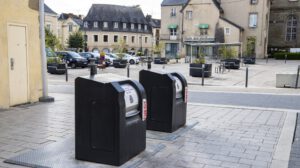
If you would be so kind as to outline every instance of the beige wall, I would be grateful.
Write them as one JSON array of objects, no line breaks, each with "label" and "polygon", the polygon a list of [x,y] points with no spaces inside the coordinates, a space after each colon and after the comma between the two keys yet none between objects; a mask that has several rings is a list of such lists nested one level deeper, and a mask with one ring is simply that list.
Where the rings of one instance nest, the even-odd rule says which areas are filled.
[{"label": "beige wall", "polygon": [[[215,33],[216,25],[218,21],[220,16],[219,11],[216,6],[215,6],[211,0],[203,0],[200,2],[197,0],[191,0],[189,4],[186,7],[183,12],[184,18],[184,39],[185,37],[194,36],[200,36],[200,30],[198,27],[199,24],[207,24],[209,25],[208,34],[209,37],[215,37]],[[188,11],[192,11],[192,19],[187,19],[187,15],[186,12]]]},{"label": "beige wall", "polygon": [[47,27],[47,25],[50,25],[50,31],[52,31],[55,36],[58,37],[58,19],[56,15],[52,14],[45,13],[45,27]]},{"label": "beige wall", "polygon": [[[64,48],[68,48],[68,42],[69,36],[70,34],[75,32],[79,30],[80,26],[76,23],[70,18],[66,19],[68,20],[59,20],[58,23],[58,37],[61,43]],[[73,31],[70,32],[69,29],[69,25],[72,24],[73,26]]]},{"label": "beige wall", "polygon": [[[222,7],[224,10],[224,17],[243,27],[244,29],[242,43],[243,41],[243,48],[246,49],[247,38],[253,36],[255,36],[257,41],[256,42],[256,56],[259,58],[263,58],[266,56],[267,52],[267,45],[269,21],[269,4],[269,0],[259,0],[257,5],[251,5],[248,0],[244,1],[237,1],[233,3],[225,3],[227,2],[222,3]],[[257,27],[255,28],[250,28],[249,25],[249,13],[253,13],[257,12],[258,14],[258,20]]]},{"label": "beige wall", "polygon": [[[239,33],[241,33],[240,29],[227,22],[222,19],[219,19],[219,27],[222,28],[223,28],[224,33],[224,37],[225,43],[235,43],[240,42],[241,34]],[[228,35],[225,34],[225,28],[229,28],[230,32],[230,34]]]},{"label": "beige wall", "polygon": [[[114,45],[116,45],[119,43],[115,43],[114,40],[114,36],[117,34],[119,42],[125,36],[127,36],[127,40],[126,44],[128,45],[128,50],[131,50],[131,48],[134,48],[136,52],[141,46],[141,42],[140,40],[141,34],[142,36],[142,46],[144,51],[147,48],[149,52],[152,51],[153,39],[151,34],[142,34],[137,33],[121,32],[103,32],[89,31],[85,32],[85,33],[88,37],[87,45],[90,51],[95,48],[99,49],[99,51],[101,51],[106,48],[109,49],[111,50],[109,51],[113,51],[114,47]],[[108,35],[108,42],[103,42],[103,37],[104,35]],[[94,35],[98,35],[98,42],[94,42]],[[136,37],[133,44],[131,40],[132,36]],[[145,43],[145,39],[147,36],[147,43]]]},{"label": "beige wall", "polygon": [[[0,56],[0,75],[1,79],[0,84],[0,108],[8,108],[10,103],[9,98],[10,93],[9,92],[9,65],[8,56],[7,27],[9,23],[25,25],[27,26],[27,42],[28,40],[27,49],[28,68],[29,96],[29,101],[32,102],[38,101],[38,99],[42,94],[41,66],[40,51],[39,27],[38,6],[38,0],[10,0],[8,1],[0,0],[0,9],[1,13],[0,18]],[[35,9],[28,8],[28,6],[29,6]]]}]

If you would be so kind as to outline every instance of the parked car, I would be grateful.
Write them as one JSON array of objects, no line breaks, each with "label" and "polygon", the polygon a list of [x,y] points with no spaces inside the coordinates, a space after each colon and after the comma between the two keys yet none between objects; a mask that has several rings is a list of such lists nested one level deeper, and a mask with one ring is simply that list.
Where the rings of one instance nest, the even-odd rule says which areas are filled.
[{"label": "parked car", "polygon": [[114,55],[122,55],[122,59],[125,60],[131,64],[138,64],[140,62],[140,58],[135,56],[130,55],[125,53],[117,53]]},{"label": "parked car", "polygon": [[84,58],[77,53],[72,51],[59,51],[61,52],[56,52],[57,55],[61,55],[63,60],[67,62],[68,66],[70,66],[72,68],[80,67],[84,68],[88,66],[88,62],[87,59]]},{"label": "parked car", "polygon": [[118,56],[114,54],[110,53],[106,53],[105,57],[105,61],[107,65],[112,65],[114,60],[118,58]]},{"label": "parked car", "polygon": [[99,53],[89,52],[81,52],[83,53],[79,53],[79,55],[87,59],[89,65],[90,61],[91,60],[89,59],[94,58],[96,59],[95,63],[98,64],[100,59],[100,57]]}]

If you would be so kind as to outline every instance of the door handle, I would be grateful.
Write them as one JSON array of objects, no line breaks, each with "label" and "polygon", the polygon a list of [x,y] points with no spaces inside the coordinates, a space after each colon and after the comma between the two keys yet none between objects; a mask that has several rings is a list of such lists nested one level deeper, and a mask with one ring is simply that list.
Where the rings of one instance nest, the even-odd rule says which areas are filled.
[{"label": "door handle", "polygon": [[10,62],[11,70],[14,70],[14,58],[10,58]]}]

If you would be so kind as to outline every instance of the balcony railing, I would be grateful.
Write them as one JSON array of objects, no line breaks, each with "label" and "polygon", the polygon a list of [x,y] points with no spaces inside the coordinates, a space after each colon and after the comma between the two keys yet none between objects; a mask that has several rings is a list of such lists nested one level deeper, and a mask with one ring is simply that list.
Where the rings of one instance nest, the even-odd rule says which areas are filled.
[{"label": "balcony railing", "polygon": [[160,39],[163,40],[180,41],[179,40],[181,39],[181,35],[179,34],[174,35],[166,34],[160,34]]}]

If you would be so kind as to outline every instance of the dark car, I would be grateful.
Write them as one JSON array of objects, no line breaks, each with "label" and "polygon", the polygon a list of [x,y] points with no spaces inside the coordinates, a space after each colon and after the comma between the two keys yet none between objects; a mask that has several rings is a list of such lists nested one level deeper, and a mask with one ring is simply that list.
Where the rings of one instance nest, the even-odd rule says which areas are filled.
[{"label": "dark car", "polygon": [[88,66],[88,62],[87,59],[84,58],[77,53],[72,51],[59,51],[61,52],[56,52],[56,54],[61,56],[63,60],[67,62],[68,66],[70,66],[72,68],[80,67],[84,68]]},{"label": "dark car", "polygon": [[97,59],[95,61],[96,64],[99,64],[100,57],[99,54],[91,52],[81,52],[83,53],[79,53],[79,55],[87,59],[88,63],[90,63],[90,59],[93,58]]}]

